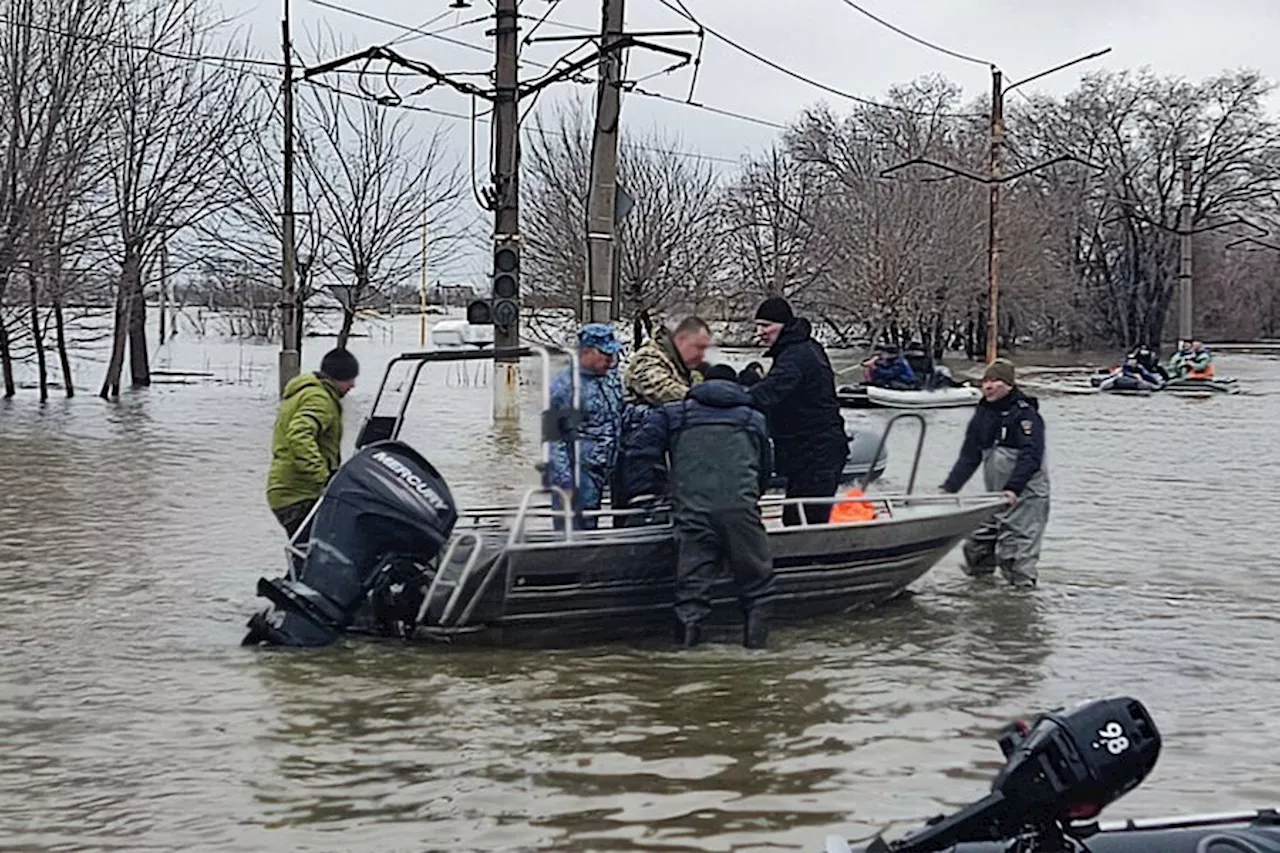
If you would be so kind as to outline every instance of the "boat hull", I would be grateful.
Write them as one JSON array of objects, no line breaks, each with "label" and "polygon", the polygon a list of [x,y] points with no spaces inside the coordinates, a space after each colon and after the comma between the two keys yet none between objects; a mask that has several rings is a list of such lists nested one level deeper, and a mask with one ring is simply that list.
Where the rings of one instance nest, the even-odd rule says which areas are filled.
[{"label": "boat hull", "polygon": [[1233,377],[1219,379],[1181,379],[1171,380],[1165,383],[1164,390],[1180,395],[1208,396],[1218,394],[1236,394],[1240,392],[1238,380]]},{"label": "boat hull", "polygon": [[[512,545],[491,541],[492,552],[472,583],[466,584],[461,597],[473,603],[455,609],[454,619],[421,621],[417,631],[427,639],[457,638],[481,632],[510,641],[520,638],[606,638],[658,633],[665,638],[672,619],[676,548],[670,525],[650,530],[639,528],[578,533],[572,541],[531,541]],[[925,513],[861,524],[776,528],[769,531],[776,575],[775,618],[782,623],[876,606],[896,597],[928,571],[966,535],[1001,509],[1001,503],[990,502],[945,513]],[[741,621],[735,589],[727,577],[714,588],[712,624],[733,624]]]},{"label": "boat hull", "polygon": [[981,392],[976,388],[968,386],[927,390],[901,390],[869,386],[841,386],[837,391],[837,398],[841,406],[847,408],[887,408],[913,410],[975,406],[981,399]]}]

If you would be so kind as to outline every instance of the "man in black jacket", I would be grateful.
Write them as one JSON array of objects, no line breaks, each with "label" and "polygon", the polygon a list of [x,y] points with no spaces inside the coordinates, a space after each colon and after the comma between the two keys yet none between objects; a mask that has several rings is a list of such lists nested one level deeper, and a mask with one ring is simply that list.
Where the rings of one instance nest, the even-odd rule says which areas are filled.
[{"label": "man in black jacket", "polygon": [[[766,413],[773,440],[779,474],[787,479],[786,497],[834,497],[849,450],[843,422],[836,397],[834,373],[823,346],[813,339],[810,321],[795,316],[787,300],[773,296],[762,303],[756,314],[757,333],[769,347],[765,354],[774,360],[768,374],[749,388],[752,405]],[[808,524],[827,523],[831,509],[831,503],[804,505]],[[798,507],[790,504],[784,508],[783,524],[794,525],[800,522]]]},{"label": "man in black jacket", "polygon": [[769,600],[774,582],[771,550],[758,502],[771,476],[773,459],[764,417],[751,407],[749,394],[738,384],[733,369],[722,364],[705,371],[706,381],[694,385],[683,400],[649,410],[624,462],[627,480],[640,492],[650,488],[652,473],[661,466],[664,453],[670,453],[669,476],[678,551],[675,592],[675,608],[681,645],[688,647],[701,642],[703,623],[711,611],[711,597],[722,563],[727,563],[737,586],[745,623],[742,643],[752,649],[767,645]]},{"label": "man in black jacket", "polygon": [[1050,485],[1045,459],[1045,424],[1038,411],[1038,401],[1016,387],[1014,364],[1005,359],[996,359],[986,369],[982,383],[983,400],[979,403],[967,429],[960,455],[941,490],[948,493],[958,492],[981,465],[987,491],[1002,491],[1009,507],[972,534],[964,544],[965,572],[973,576],[992,574],[997,567],[1014,586],[1036,586],[1037,564],[1050,509]]}]

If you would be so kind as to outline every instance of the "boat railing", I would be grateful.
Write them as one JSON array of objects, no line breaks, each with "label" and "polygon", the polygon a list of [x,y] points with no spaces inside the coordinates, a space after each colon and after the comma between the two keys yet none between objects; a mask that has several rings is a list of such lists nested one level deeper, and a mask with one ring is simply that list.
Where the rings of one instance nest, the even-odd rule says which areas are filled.
[{"label": "boat railing", "polygon": [[[547,543],[588,542],[610,537],[651,534],[657,531],[671,529],[672,504],[668,501],[655,502],[641,507],[613,508],[606,505],[596,510],[581,511],[577,517],[595,520],[598,526],[592,528],[574,527],[574,514],[565,510],[567,494],[564,490],[530,487],[518,505],[477,507],[460,513],[459,529],[471,531],[491,530],[496,540],[508,547],[535,542]],[[984,493],[967,494],[925,493],[870,495],[854,497],[839,494],[831,496],[801,497],[765,496],[757,502],[766,521],[775,520],[788,505],[800,508],[798,528],[824,527],[835,528],[868,523],[868,521],[810,523],[803,510],[803,506],[832,506],[847,502],[870,505],[877,511],[875,521],[892,520],[912,508],[953,508],[960,509],[1001,501],[1000,493]],[[560,496],[561,508],[534,505],[536,496],[553,494]],[[619,525],[621,519],[658,518],[662,521],[637,525]],[[534,527],[532,520],[551,520],[551,524]]]}]

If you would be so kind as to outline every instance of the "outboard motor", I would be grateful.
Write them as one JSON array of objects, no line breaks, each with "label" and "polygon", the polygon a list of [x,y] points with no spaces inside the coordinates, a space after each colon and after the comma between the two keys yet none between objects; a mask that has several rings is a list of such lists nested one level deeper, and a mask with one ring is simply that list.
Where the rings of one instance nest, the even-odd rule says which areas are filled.
[{"label": "outboard motor", "polygon": [[256,590],[275,605],[251,617],[243,645],[322,646],[336,641],[370,599],[386,602],[389,587],[424,582],[421,567],[429,564],[446,544],[457,520],[457,507],[445,481],[432,465],[409,446],[397,441],[382,441],[363,447],[338,470],[329,484],[312,521],[307,557],[296,579],[260,579]]},{"label": "outboard motor", "polygon": [[[998,742],[1008,762],[996,776],[989,795],[952,815],[936,817],[911,835],[889,842],[877,837],[859,853],[928,853],[953,849],[960,853],[1003,853],[1077,849],[1070,844],[1072,821],[1094,817],[1106,806],[1139,785],[1153,770],[1161,748],[1161,737],[1143,705],[1135,699],[1124,697],[1087,702],[1067,712],[1060,710],[1037,717],[1030,725],[1021,721],[1005,727]],[[828,839],[827,851],[852,850],[841,838]],[[1093,853],[1100,853],[1092,840],[1088,844]]]}]

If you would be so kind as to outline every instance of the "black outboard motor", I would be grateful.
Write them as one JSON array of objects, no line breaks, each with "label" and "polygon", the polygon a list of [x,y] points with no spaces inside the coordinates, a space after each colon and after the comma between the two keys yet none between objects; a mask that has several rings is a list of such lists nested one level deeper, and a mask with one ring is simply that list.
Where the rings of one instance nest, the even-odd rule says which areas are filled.
[{"label": "black outboard motor", "polygon": [[1155,766],[1162,740],[1147,710],[1135,699],[1121,697],[1088,702],[1070,710],[1041,715],[1030,726],[1020,721],[1005,728],[998,742],[1008,762],[993,781],[991,794],[952,815],[936,817],[914,833],[888,843],[878,836],[862,848],[852,848],[843,838],[827,838],[826,853],[918,853],[945,851],[952,853],[1280,853],[1280,814],[1273,810],[1231,814],[1128,821],[1112,826],[1075,822],[1095,818],[1103,808],[1140,784]]},{"label": "black outboard motor", "polygon": [[382,441],[364,447],[346,462],[333,477],[312,520],[307,558],[297,578],[260,579],[257,592],[276,605],[252,616],[243,645],[322,646],[332,643],[347,629],[373,593],[384,594],[389,584],[412,582],[422,567],[435,558],[448,540],[458,517],[454,499],[439,472],[424,458],[407,445],[397,441]]},{"label": "black outboard motor", "polygon": [[920,830],[890,843],[877,837],[865,849],[865,853],[928,853],[945,850],[967,842],[1006,842],[1030,833],[1050,839],[1070,820],[1095,816],[1102,808],[1142,782],[1155,766],[1161,744],[1160,735],[1142,703],[1128,697],[1089,702],[1066,712],[1060,710],[1037,717],[1031,726],[1021,721],[1007,726],[1000,736],[1000,748],[1008,761],[993,781],[991,794],[952,815],[937,817]]}]

